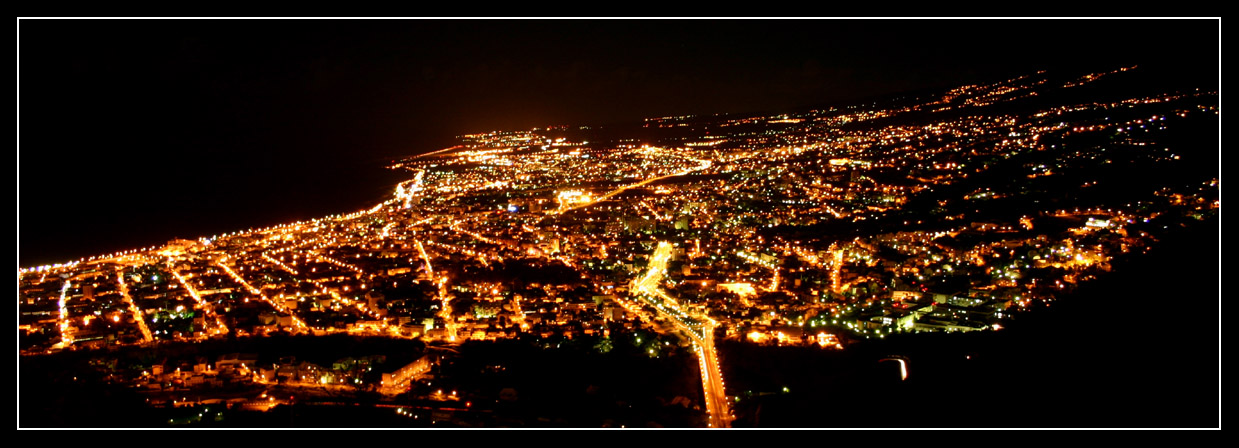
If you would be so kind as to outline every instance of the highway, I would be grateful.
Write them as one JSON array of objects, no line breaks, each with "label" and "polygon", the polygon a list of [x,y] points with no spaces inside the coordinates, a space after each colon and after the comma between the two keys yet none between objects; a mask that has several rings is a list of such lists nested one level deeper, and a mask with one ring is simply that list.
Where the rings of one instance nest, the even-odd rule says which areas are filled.
[{"label": "highway", "polygon": [[650,257],[649,269],[646,274],[634,283],[634,288],[642,297],[679,330],[687,334],[693,342],[699,360],[707,412],[709,417],[709,426],[715,428],[724,428],[729,426],[732,419],[729,408],[713,338],[714,322],[706,316],[690,316],[682,311],[674,299],[658,288],[666,269],[666,263],[670,260],[672,247],[669,243],[662,241]]},{"label": "highway", "polygon": [[702,170],[710,167],[712,162],[708,160],[693,159],[689,159],[700,163],[699,166],[691,168],[678,172],[648,179],[642,181],[627,185],[602,195],[595,199],[581,204],[569,207],[564,207],[554,213],[560,214],[602,202],[614,196],[630,189],[639,187],[661,180],[673,177],[686,175],[696,171]]}]

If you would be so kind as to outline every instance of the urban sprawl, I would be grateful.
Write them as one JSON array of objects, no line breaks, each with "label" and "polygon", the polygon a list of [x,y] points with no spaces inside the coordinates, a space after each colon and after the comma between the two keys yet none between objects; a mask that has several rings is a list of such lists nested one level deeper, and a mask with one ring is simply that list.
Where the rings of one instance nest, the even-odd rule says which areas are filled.
[{"label": "urban sprawl", "polygon": [[[232,338],[343,334],[411,339],[446,347],[472,340],[607,338],[615,331],[641,329],[669,336],[641,347],[652,357],[673,349],[690,350],[699,361],[709,426],[728,426],[734,391],[726,390],[714,340],[846,350],[850,343],[902,333],[1001,331],[1005,321],[1037,304],[1050,303],[1109,270],[1115,258],[1139,255],[1158,242],[1160,230],[1216,215],[1220,207],[1216,172],[1180,184],[1106,190],[1113,173],[1127,168],[1175,171],[1184,152],[1216,149],[1177,147],[1162,138],[1183,122],[1219,119],[1217,91],[1178,91],[1100,101],[1048,103],[1037,95],[1072,99],[1071,92],[1139,68],[1128,67],[1062,82],[1039,73],[1000,82],[868,104],[765,116],[683,116],[646,119],[641,130],[655,138],[603,138],[590,126],[565,126],[463,135],[455,147],[394,161],[390,168],[409,173],[387,201],[356,212],[91,257],[67,263],[19,269],[19,305],[23,355]],[[240,353],[195,361],[156,363],[116,375],[114,380],[170,395],[228,384],[280,384],[305,388],[364,389],[394,396],[429,378],[431,355],[381,373],[366,368],[372,360],[361,355],[324,366]],[[264,395],[243,400],[247,407],[275,406],[287,397]],[[456,391],[438,391],[438,400],[457,402]]]}]

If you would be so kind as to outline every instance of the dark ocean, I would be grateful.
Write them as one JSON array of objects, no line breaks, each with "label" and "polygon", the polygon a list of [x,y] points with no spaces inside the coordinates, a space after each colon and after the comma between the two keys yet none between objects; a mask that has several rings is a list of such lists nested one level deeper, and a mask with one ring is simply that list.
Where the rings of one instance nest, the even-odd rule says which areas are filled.
[{"label": "dark ocean", "polygon": [[[160,245],[174,238],[195,238],[366,209],[390,197],[395,184],[407,178],[406,172],[385,168],[392,158],[352,154],[344,149],[334,154],[319,147],[300,156],[294,146],[280,151],[244,147],[212,157],[189,151],[163,155],[152,160],[127,160],[153,157],[149,153],[139,152],[109,156],[105,153],[78,153],[66,156],[19,152],[18,254],[20,267],[67,262],[90,256]],[[409,156],[450,146],[450,135],[431,146],[410,145]]]}]

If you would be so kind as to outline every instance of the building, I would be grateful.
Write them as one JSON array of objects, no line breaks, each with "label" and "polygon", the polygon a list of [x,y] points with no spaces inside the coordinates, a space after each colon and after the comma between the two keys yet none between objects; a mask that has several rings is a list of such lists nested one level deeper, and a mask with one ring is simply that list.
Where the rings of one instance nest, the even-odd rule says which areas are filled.
[{"label": "building", "polygon": [[409,382],[419,379],[425,374],[429,372],[431,365],[431,355],[424,355],[417,360],[402,367],[391,373],[382,373],[380,392],[387,394],[397,394],[403,392],[407,387]]}]

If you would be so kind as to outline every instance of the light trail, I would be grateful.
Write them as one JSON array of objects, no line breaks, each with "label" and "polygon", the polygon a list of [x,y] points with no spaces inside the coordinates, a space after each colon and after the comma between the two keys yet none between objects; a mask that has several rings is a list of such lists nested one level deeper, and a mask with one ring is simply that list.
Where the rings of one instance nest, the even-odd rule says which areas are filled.
[{"label": "light trail", "polygon": [[417,246],[420,254],[426,266],[427,273],[433,277],[434,273],[433,267],[431,263],[431,260],[424,248],[420,240],[414,240]]},{"label": "light trail", "polygon": [[648,179],[622,187],[607,193],[597,198],[579,205],[565,208],[561,210],[557,210],[554,214],[562,214],[574,210],[602,202],[627,190],[639,187],[661,180],[668,178],[686,175],[690,173],[711,167],[712,162],[708,160],[690,159],[699,162],[699,166],[682,171],[666,175]]},{"label": "light trail", "polygon": [[691,338],[699,360],[707,412],[710,420],[709,427],[722,428],[730,426],[731,417],[716,351],[713,340],[714,321],[707,317],[698,318],[705,324],[697,324],[701,329],[694,329],[692,325],[684,322],[683,318],[691,318],[680,311],[677,305],[674,309],[675,314],[665,308],[664,304],[674,305],[676,301],[657,287],[666,269],[666,263],[670,258],[672,247],[665,241],[661,241],[651,256],[649,271],[640,280],[635,282],[635,290],[640,292],[639,297],[657,296],[664,299],[660,302],[646,301]]},{"label": "light trail", "polygon": [[908,377],[907,359],[900,356],[895,356],[897,357],[883,358],[878,362],[893,361],[898,362],[900,366],[900,377],[901,381],[906,381]]},{"label": "light trail", "polygon": [[58,316],[61,339],[57,346],[61,348],[66,348],[72,345],[73,339],[69,332],[69,324],[67,316],[66,301],[66,293],[71,287],[71,282],[66,280],[61,289],[58,302],[59,316]]}]

